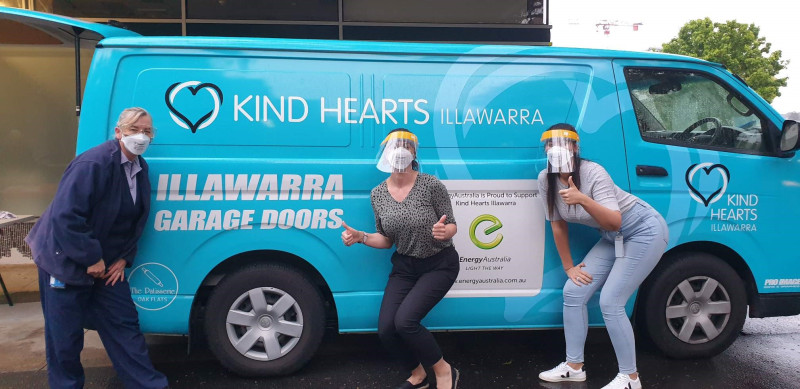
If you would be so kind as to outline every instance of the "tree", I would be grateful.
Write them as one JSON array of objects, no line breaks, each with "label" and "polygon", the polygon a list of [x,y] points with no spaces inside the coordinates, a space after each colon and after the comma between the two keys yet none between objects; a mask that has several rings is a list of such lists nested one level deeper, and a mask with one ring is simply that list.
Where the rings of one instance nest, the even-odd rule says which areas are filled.
[{"label": "tree", "polygon": [[787,85],[787,77],[777,78],[778,73],[788,65],[789,60],[781,60],[782,52],[778,50],[771,52],[771,44],[763,37],[759,36],[760,29],[753,24],[742,24],[733,20],[722,23],[713,23],[710,18],[692,20],[685,24],[680,30],[677,37],[662,45],[662,52],[685,55],[723,64],[733,73],[745,80],[747,84],[769,102],[780,95],[779,88]]}]

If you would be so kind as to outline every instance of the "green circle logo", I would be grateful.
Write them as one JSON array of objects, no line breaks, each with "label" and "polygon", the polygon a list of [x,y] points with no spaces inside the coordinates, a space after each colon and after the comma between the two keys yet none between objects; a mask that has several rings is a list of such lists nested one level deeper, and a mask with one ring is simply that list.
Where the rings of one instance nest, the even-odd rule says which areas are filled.
[{"label": "green circle logo", "polygon": [[471,241],[479,248],[487,250],[497,247],[502,242],[503,238],[503,234],[497,234],[494,240],[485,243],[479,240],[476,235],[476,230],[478,229],[478,225],[484,222],[489,222],[492,224],[483,230],[483,235],[489,235],[500,229],[503,226],[501,222],[495,215],[483,214],[474,219],[470,225],[469,234]]}]

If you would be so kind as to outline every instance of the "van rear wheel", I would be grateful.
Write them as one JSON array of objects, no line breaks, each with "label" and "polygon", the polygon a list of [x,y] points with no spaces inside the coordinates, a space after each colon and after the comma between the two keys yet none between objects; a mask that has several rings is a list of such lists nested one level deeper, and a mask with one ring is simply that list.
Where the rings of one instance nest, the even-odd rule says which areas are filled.
[{"label": "van rear wheel", "polygon": [[661,267],[657,268],[643,293],[643,299],[640,305],[644,318],[644,329],[654,344],[666,355],[675,358],[694,358],[709,357],[719,354],[730,346],[737,337],[745,321],[747,302],[743,281],[729,265],[717,257],[706,253],[687,253]]},{"label": "van rear wheel", "polygon": [[289,374],[304,366],[317,350],[324,332],[325,314],[322,298],[318,290],[306,276],[292,268],[272,264],[249,267],[226,277],[217,285],[208,301],[205,325],[209,347],[222,364],[231,371],[244,376],[268,376]]}]

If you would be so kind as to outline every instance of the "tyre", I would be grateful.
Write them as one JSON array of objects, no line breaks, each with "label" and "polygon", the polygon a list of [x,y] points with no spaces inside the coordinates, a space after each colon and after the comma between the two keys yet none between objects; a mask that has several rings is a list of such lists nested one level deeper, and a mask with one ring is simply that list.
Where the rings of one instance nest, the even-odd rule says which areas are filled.
[{"label": "tyre", "polygon": [[223,366],[241,376],[268,376],[289,374],[299,369],[307,363],[316,351],[322,339],[325,323],[325,311],[321,294],[307,276],[295,269],[281,265],[271,264],[248,267],[226,277],[217,285],[209,298],[204,322],[209,347]]},{"label": "tyre", "polygon": [[745,320],[747,301],[744,283],[735,271],[724,261],[713,255],[695,252],[680,254],[680,257],[656,269],[644,290],[640,307],[643,313],[643,328],[655,346],[668,356],[675,358],[704,358],[719,354],[732,344],[741,330]]}]

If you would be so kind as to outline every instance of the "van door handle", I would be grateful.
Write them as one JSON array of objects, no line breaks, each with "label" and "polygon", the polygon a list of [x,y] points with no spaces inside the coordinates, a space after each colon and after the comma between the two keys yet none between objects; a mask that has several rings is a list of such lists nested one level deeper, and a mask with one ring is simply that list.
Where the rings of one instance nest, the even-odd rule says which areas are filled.
[{"label": "van door handle", "polygon": [[668,176],[668,172],[665,168],[658,166],[640,165],[636,165],[636,172],[637,176],[655,176],[664,177]]}]

